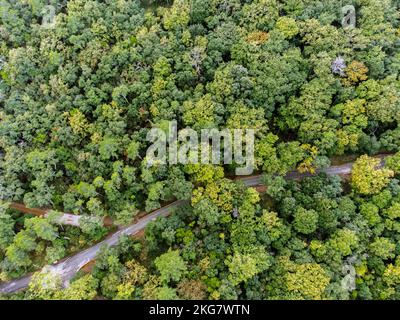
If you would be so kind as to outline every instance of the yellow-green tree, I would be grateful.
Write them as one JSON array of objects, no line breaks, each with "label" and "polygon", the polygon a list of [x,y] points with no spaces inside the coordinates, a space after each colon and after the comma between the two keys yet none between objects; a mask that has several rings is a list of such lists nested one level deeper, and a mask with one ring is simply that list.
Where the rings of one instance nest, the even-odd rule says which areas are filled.
[{"label": "yellow-green tree", "polygon": [[379,193],[389,182],[391,177],[393,177],[394,173],[392,170],[384,168],[379,169],[380,163],[379,159],[374,158],[364,155],[359,158],[355,163],[352,170],[352,174],[351,181],[353,189],[357,192],[364,195],[370,195]]}]

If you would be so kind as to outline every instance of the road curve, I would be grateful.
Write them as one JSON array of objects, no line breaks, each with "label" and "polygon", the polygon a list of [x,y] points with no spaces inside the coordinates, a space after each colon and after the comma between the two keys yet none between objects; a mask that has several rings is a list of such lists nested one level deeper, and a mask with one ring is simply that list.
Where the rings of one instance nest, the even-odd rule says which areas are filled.
[{"label": "road curve", "polygon": [[[67,285],[74,275],[85,265],[89,262],[94,260],[100,249],[103,245],[114,246],[118,243],[120,235],[134,235],[144,229],[148,223],[161,216],[168,216],[173,209],[185,203],[185,201],[176,201],[145,216],[133,224],[123,228],[97,244],[87,249],[82,251],[71,257],[65,259],[55,265],[47,266],[49,270],[60,275],[63,281],[64,285]],[[11,281],[0,285],[0,294],[6,294],[16,292],[26,288],[31,280],[31,274],[22,278]]]},{"label": "road curve", "polygon": [[[168,216],[173,210],[188,201],[176,201],[145,216],[133,224],[123,228],[97,244],[68,258],[58,263],[47,268],[61,276],[64,285],[67,285],[74,275],[85,265],[89,262],[95,259],[101,247],[105,245],[112,246],[117,245],[120,235],[135,235],[146,227],[149,222],[153,221],[160,216]],[[0,284],[0,294],[8,294],[26,289],[31,279],[31,274],[22,278]],[[320,170],[319,172],[323,172],[329,175],[346,175],[351,173],[353,162],[341,165],[328,167],[330,168]],[[262,175],[251,176],[237,179],[243,181],[246,186],[251,187],[255,187],[262,184]],[[286,179],[299,179],[311,175],[308,173],[301,173],[294,171],[286,175]],[[380,166],[384,165],[384,158],[388,155],[375,156],[381,160]]]}]

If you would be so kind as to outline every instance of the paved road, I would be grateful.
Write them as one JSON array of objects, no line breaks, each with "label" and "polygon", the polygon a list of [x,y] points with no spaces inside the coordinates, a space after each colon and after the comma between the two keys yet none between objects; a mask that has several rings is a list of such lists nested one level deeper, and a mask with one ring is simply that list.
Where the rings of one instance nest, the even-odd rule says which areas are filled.
[{"label": "paved road", "polygon": [[[74,275],[85,265],[89,262],[95,259],[100,249],[104,245],[113,246],[117,244],[120,236],[124,234],[129,235],[135,235],[146,227],[149,222],[154,220],[160,216],[167,216],[177,207],[185,203],[185,201],[176,201],[145,216],[133,224],[124,228],[113,234],[103,241],[81,252],[54,265],[47,267],[51,270],[60,275],[63,281],[64,285],[67,285]],[[11,281],[0,285],[0,293],[4,294],[16,292],[24,289],[28,286],[31,276],[29,275],[22,278]],[[351,173],[353,163],[348,163],[337,166],[332,166],[321,171],[331,175],[343,175]],[[261,175],[255,175],[257,176],[246,177],[238,179],[244,182],[246,186],[253,187],[259,186],[261,183]],[[311,175],[309,174],[301,174],[297,172],[291,172],[286,175],[286,179],[298,179]],[[382,160],[380,166],[382,166],[386,155],[376,156]]]},{"label": "paved road", "polygon": [[[100,249],[103,245],[113,246],[117,244],[120,236],[125,234],[128,235],[134,235],[144,229],[149,222],[154,220],[160,216],[168,216],[173,209],[185,203],[185,201],[177,201],[173,203],[157,210],[145,216],[135,223],[122,229],[95,245],[85,250],[80,252],[75,255],[47,268],[52,271],[60,275],[65,285],[67,285],[74,275],[85,265],[90,261],[94,260]],[[26,288],[30,281],[31,276],[29,275],[22,278],[11,281],[0,285],[0,293],[5,294],[19,291]]]},{"label": "paved road", "polygon": [[[340,165],[334,166],[330,166],[329,168],[318,170],[316,173],[323,172],[329,175],[347,175],[351,173],[354,162],[349,162],[351,163],[347,163]],[[250,187],[254,187],[262,184],[262,175],[256,175],[237,179],[243,181],[246,186]],[[296,180],[294,179],[300,179],[309,176],[313,175],[309,173],[300,173],[297,171],[292,171],[285,175],[286,179]],[[373,157],[381,160],[380,164],[376,167],[381,168],[384,164],[384,159],[390,154],[384,154],[378,155]]]},{"label": "paved road", "polygon": [[[12,202],[10,207],[25,213],[33,214],[39,216],[48,216],[49,210],[33,208],[28,208],[23,204]],[[324,170],[323,171],[329,174],[335,174],[339,175],[350,174],[353,163],[348,163],[343,165],[337,166],[332,166]],[[82,216],[68,213],[63,213],[58,222],[64,225],[70,225],[78,227],[80,226],[79,222]],[[262,175],[256,175],[248,177],[242,178],[237,179],[244,181],[245,185],[250,186],[256,186],[262,184]],[[311,176],[311,174],[301,174],[296,171],[292,171],[286,175],[286,179],[298,179],[302,178],[306,176]],[[375,157],[382,159],[388,155],[380,155]]]}]

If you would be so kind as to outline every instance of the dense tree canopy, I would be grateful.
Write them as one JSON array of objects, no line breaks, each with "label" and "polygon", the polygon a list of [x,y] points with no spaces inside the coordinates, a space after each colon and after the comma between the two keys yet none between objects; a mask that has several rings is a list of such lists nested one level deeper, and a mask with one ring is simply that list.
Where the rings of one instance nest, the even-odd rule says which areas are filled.
[{"label": "dense tree canopy", "polygon": [[[177,120],[179,127],[189,126],[196,130],[207,128],[257,128],[256,147],[256,164],[258,169],[271,173],[284,173],[297,167],[304,171],[312,171],[326,163],[326,157],[347,153],[362,152],[373,153],[381,149],[398,150],[398,124],[400,111],[399,80],[398,1],[356,1],[358,28],[350,30],[340,27],[340,4],[336,1],[325,1],[323,6],[314,1],[197,1],[175,0],[171,6],[146,9],[138,0],[115,1],[71,0],[57,6],[55,1],[35,1],[1,2],[1,35],[4,41],[1,47],[0,156],[0,185],[3,200],[23,201],[31,207],[51,206],[60,210],[83,214],[110,215],[119,223],[129,222],[139,209],[153,210],[172,198],[189,198],[182,190],[202,179],[205,173],[178,165],[173,168],[162,166],[150,170],[145,166],[146,134],[150,127],[161,126],[167,120]],[[50,3],[56,10],[52,28],[43,24],[43,14]],[[228,175],[232,167],[222,168]]]},{"label": "dense tree canopy", "polygon": [[[199,205],[198,199],[194,194],[191,205],[180,206],[170,218],[162,217],[151,223],[146,230],[146,237],[139,242],[126,237],[121,238],[119,245],[113,248],[103,248],[91,273],[79,275],[68,289],[61,290],[56,276],[43,272],[36,275],[24,298],[47,299],[92,299],[95,294],[111,299],[302,299],[398,299],[400,282],[398,278],[400,217],[400,187],[398,179],[391,179],[388,185],[379,192],[368,195],[355,191],[345,192],[346,182],[337,177],[322,174],[298,181],[281,182],[280,193],[268,189],[262,197],[253,189],[231,181],[224,181],[224,188],[230,190],[230,197],[225,191],[208,200],[207,206]],[[203,216],[210,212],[208,206],[213,206],[213,212],[217,218],[210,221]],[[36,287],[38,282],[51,281],[52,286]],[[233,215],[233,208],[237,208],[238,215]]]},{"label": "dense tree canopy", "polygon": [[[59,278],[50,272],[37,273],[23,297],[29,299],[92,299],[98,295],[110,299],[400,299],[400,185],[400,2],[396,0],[350,0],[356,9],[356,27],[342,27],[342,2],[335,0],[185,0],[163,1],[115,0],[27,0],[0,2],[0,282],[17,277],[54,262],[101,239],[109,231],[103,225],[103,218],[110,217],[116,225],[129,224],[141,211],[150,212],[174,200],[189,200],[169,218],[162,218],[150,224],[141,242],[123,237],[116,248],[103,248],[90,275],[79,274],[69,288],[63,289]],[[267,190],[264,195],[231,180],[239,164],[160,164],[149,166],[147,135],[153,127],[170,134],[167,122],[175,119],[179,129],[255,129],[254,166],[263,175]],[[313,174],[348,154],[357,156],[349,182],[321,174],[298,181],[286,181],[283,176],[292,170]],[[47,218],[23,215],[9,208],[10,201],[24,203],[27,207],[50,208],[56,211]],[[57,211],[82,215],[80,228],[57,224]],[[373,155],[391,152],[383,168]]]}]

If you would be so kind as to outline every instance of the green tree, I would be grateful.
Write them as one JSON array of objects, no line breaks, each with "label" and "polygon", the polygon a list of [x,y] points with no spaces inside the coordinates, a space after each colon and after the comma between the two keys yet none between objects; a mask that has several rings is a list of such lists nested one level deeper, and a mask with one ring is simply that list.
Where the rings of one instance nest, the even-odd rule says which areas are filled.
[{"label": "green tree", "polygon": [[12,241],[15,234],[14,231],[14,225],[15,223],[11,216],[8,214],[7,210],[10,204],[6,203],[0,202],[0,251],[4,251],[7,247]]},{"label": "green tree", "polygon": [[54,273],[50,270],[43,270],[42,272],[38,272],[33,275],[29,284],[28,291],[27,289],[26,295],[28,299],[37,300],[52,300],[57,299],[57,295],[58,295],[62,288],[62,281],[60,276]]},{"label": "green tree", "polygon": [[270,258],[268,254],[261,248],[254,248],[254,253],[246,253],[234,252],[233,256],[228,256],[225,262],[229,270],[229,280],[233,285],[237,285],[242,282],[245,282],[253,277],[258,274],[266,270],[270,265]]},{"label": "green tree", "polygon": [[171,281],[178,282],[183,276],[187,270],[187,266],[184,260],[182,259],[178,250],[169,250],[168,252],[163,254],[155,259],[154,262],[157,269],[160,274],[160,280],[164,283],[168,283]]},{"label": "green tree", "polygon": [[316,231],[317,227],[318,219],[318,213],[313,210],[307,210],[303,208],[298,208],[294,215],[294,228],[299,232],[305,234],[310,234]]},{"label": "green tree", "polygon": [[324,292],[330,280],[325,271],[320,265],[316,264],[302,264],[298,265],[294,264],[290,269],[285,278],[287,289],[289,293],[289,297],[299,299],[308,299],[319,300],[324,297]]},{"label": "green tree", "polygon": [[390,241],[390,240],[386,238],[380,237],[381,238],[376,238],[369,246],[370,252],[375,255],[383,259],[394,258],[395,256],[394,252],[395,248],[395,244]]},{"label": "green tree", "polygon": [[393,176],[394,172],[388,169],[377,169],[377,167],[380,163],[379,159],[372,158],[365,155],[357,159],[353,167],[352,171],[352,175],[351,179],[352,185],[356,192],[367,195],[375,194],[380,192],[389,182],[389,178]]},{"label": "green tree", "polygon": [[56,299],[65,300],[93,300],[97,295],[97,289],[98,283],[96,279],[91,275],[87,275],[71,283],[69,287],[61,291],[58,291],[58,294],[56,294]]},{"label": "green tree", "polygon": [[396,174],[400,174],[400,152],[399,152],[395,154],[395,155],[387,157],[385,160],[385,167],[392,171]]}]

